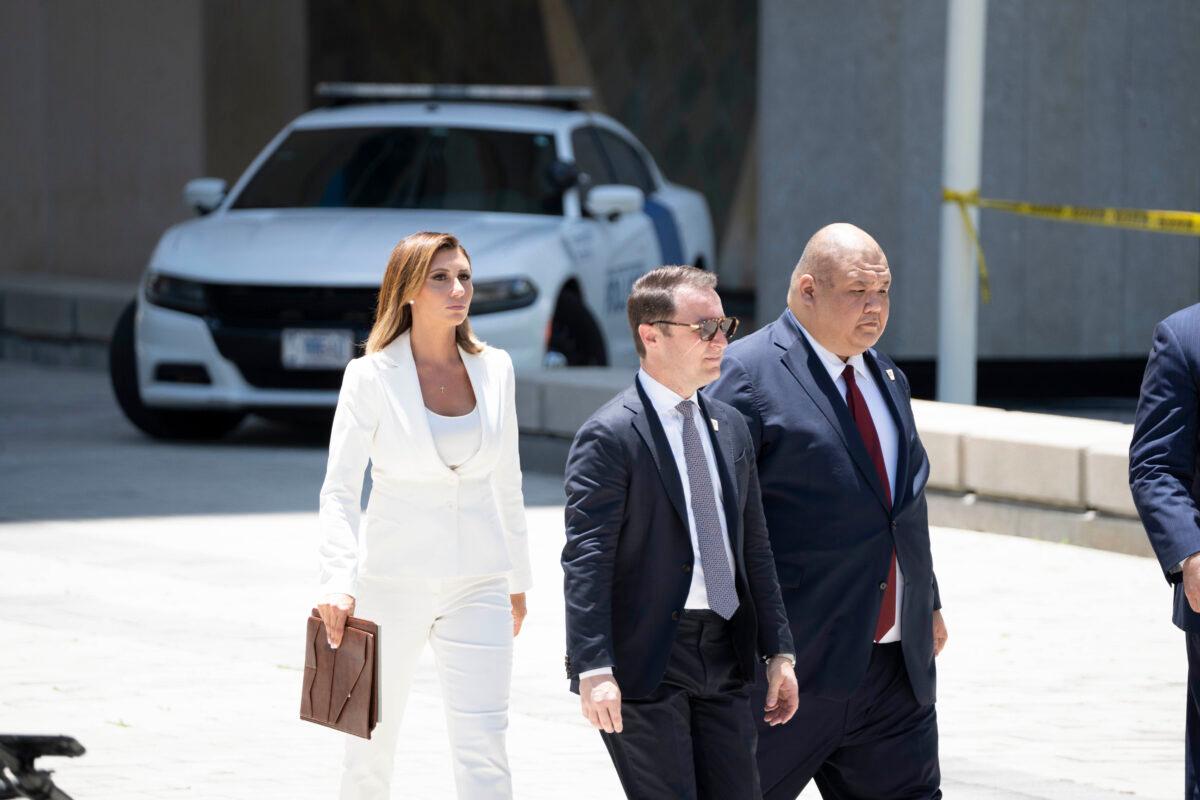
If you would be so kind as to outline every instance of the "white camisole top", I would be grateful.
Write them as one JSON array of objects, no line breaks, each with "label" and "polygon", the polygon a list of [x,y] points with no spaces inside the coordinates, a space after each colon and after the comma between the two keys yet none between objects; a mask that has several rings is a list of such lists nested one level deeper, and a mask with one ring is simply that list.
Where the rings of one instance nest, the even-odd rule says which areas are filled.
[{"label": "white camisole top", "polygon": [[436,449],[443,462],[453,470],[464,463],[477,452],[481,444],[482,430],[477,407],[466,415],[458,416],[442,416],[426,408],[429,423]]}]

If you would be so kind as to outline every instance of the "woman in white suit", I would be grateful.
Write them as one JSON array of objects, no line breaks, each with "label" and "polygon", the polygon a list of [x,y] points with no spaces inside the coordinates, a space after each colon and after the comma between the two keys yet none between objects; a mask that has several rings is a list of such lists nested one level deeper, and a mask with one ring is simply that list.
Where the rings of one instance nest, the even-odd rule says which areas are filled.
[{"label": "woman in white suit", "polygon": [[[320,610],[333,647],[340,643],[346,617],[355,614],[379,623],[381,641],[381,719],[369,741],[348,736],[341,794],[342,800],[388,798],[398,729],[418,658],[427,643],[433,648],[442,687],[459,798],[510,798],[511,784],[505,745],[513,641],[525,615],[525,593],[531,582],[520,472],[513,367],[507,353],[476,341],[467,320],[472,294],[470,260],[457,239],[449,234],[421,232],[404,238],[392,252],[379,296],[376,318],[364,355],[346,368],[332,430],[327,472],[320,496]],[[366,512],[359,522],[364,471],[370,460],[373,483]]]}]

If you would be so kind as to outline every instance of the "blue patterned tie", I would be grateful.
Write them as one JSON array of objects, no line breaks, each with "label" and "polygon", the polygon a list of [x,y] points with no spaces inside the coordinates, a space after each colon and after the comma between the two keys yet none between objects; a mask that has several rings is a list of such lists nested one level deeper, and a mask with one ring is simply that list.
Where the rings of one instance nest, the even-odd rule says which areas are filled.
[{"label": "blue patterned tie", "polygon": [[710,609],[725,619],[731,619],[739,604],[736,589],[725,549],[712,478],[695,422],[693,410],[696,406],[692,401],[683,401],[675,407],[682,417],[682,436],[692,510]]}]

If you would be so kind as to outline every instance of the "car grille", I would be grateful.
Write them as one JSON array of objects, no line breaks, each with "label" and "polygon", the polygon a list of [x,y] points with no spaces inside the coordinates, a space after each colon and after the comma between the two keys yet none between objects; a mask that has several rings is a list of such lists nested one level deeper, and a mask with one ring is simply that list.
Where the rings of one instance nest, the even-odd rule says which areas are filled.
[{"label": "car grille", "polygon": [[283,389],[338,390],[343,374],[342,370],[294,370],[284,368],[281,363],[281,331],[290,327],[351,329],[356,342],[364,342],[372,326],[378,289],[374,287],[340,288],[212,285],[205,286],[208,309],[205,317],[218,349],[223,356],[234,363],[248,383],[258,388]]},{"label": "car grille", "polygon": [[206,296],[210,315],[225,324],[241,327],[334,326],[340,327],[371,328],[378,292],[378,287],[350,287],[346,288],[219,285],[206,285]]}]

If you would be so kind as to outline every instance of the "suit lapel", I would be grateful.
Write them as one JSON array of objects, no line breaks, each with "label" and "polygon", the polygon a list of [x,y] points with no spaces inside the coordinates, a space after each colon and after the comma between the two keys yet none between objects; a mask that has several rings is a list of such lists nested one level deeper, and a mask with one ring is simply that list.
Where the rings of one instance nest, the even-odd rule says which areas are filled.
[{"label": "suit lapel", "polygon": [[[825,366],[802,334],[792,328],[790,321],[783,318],[777,321],[774,340],[777,346],[785,349],[780,360],[809,396],[828,421],[840,438],[854,462],[884,507],[888,508],[887,498],[873,462],[851,417],[845,399],[841,397]],[[791,341],[787,343],[786,334],[780,336],[779,326],[792,333]]]},{"label": "suit lapel", "polygon": [[[735,473],[732,460],[736,447],[732,434],[733,427],[721,409],[707,406],[699,393],[697,397],[714,452],[722,491],[723,507],[732,550],[736,559],[740,561],[742,531],[741,526],[741,516],[738,512],[739,504],[738,488],[734,480]],[[716,420],[718,429],[714,431],[711,421]]]},{"label": "suit lapel", "polygon": [[882,389],[897,430],[897,453],[895,482],[896,488],[896,496],[893,500],[893,507],[899,507],[905,499],[907,486],[908,464],[908,442],[910,433],[906,417],[902,412],[904,401],[899,387],[894,379],[885,377],[873,352],[869,350],[864,353],[864,359],[876,382]]},{"label": "suit lapel", "polygon": [[501,424],[501,418],[494,415],[503,413],[502,402],[499,397],[495,403],[489,394],[498,383],[490,380],[488,366],[482,355],[468,353],[460,348],[460,353],[474,394],[481,427],[481,437],[480,444],[474,454],[458,467],[461,468],[486,450]]},{"label": "suit lapel", "polygon": [[453,473],[439,457],[433,438],[410,344],[408,333],[398,337],[381,351],[393,368],[380,373],[388,390],[386,394],[391,403],[397,419],[429,468],[435,472]]},{"label": "suit lapel", "polygon": [[668,497],[686,529],[688,525],[688,518],[681,480],[674,458],[660,421],[638,380],[635,378],[634,392],[626,392],[625,405],[633,414],[632,425],[644,442],[654,461]]}]

